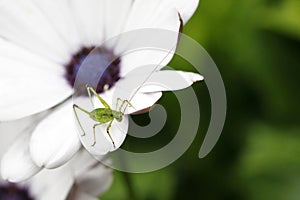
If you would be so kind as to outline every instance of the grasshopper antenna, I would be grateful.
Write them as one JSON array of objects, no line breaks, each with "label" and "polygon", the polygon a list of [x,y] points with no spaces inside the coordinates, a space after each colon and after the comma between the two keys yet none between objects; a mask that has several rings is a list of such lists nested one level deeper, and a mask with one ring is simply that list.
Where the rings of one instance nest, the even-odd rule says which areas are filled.
[{"label": "grasshopper antenna", "polygon": [[[130,103],[132,100],[138,92],[143,86],[150,78],[151,76],[157,69],[162,63],[170,54],[175,48],[177,45],[174,47],[170,50],[169,50],[167,54],[151,72],[149,75],[142,83],[135,91],[129,100]],[[126,104],[124,109],[123,112],[123,114],[126,110],[128,106],[128,104]]]},{"label": "grasshopper antenna", "polygon": [[[161,60],[151,72],[149,75],[135,91],[129,100],[130,103],[132,100],[138,92],[143,86],[150,78],[151,76],[158,68],[162,63],[170,54],[174,49],[176,49],[177,46],[181,35],[183,30],[183,21],[181,16],[179,12],[178,14],[180,22],[180,27],[178,35],[178,40],[174,47],[168,51],[167,55]],[[128,104],[126,104],[126,106],[124,108],[123,113],[125,112],[128,106]]]}]

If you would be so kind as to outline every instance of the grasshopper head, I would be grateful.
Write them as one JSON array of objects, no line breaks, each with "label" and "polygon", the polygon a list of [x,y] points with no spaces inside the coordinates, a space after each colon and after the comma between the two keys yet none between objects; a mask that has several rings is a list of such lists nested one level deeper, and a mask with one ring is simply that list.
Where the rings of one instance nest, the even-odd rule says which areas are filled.
[{"label": "grasshopper head", "polygon": [[113,111],[113,117],[119,122],[121,122],[123,118],[123,113],[118,111]]}]

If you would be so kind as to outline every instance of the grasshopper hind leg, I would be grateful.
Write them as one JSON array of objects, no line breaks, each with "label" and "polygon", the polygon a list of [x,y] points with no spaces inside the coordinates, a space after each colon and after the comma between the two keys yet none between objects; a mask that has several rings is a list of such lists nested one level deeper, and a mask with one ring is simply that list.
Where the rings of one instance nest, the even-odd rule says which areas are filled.
[{"label": "grasshopper hind leg", "polygon": [[110,136],[110,132],[109,132],[113,122],[113,120],[112,120],[107,127],[106,131],[113,145],[114,149],[116,148],[114,140],[113,141],[111,134]]}]

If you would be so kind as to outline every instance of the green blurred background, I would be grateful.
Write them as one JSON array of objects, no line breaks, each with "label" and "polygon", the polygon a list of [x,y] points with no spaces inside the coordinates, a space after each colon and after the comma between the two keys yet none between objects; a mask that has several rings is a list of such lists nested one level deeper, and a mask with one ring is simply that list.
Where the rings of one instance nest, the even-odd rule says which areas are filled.
[{"label": "green blurred background", "polygon": [[[228,109],[225,127],[220,139],[213,151],[203,159],[198,159],[198,153],[208,126],[210,115],[210,101],[208,92],[204,82],[197,83],[193,86],[200,100],[201,118],[199,133],[193,144],[181,158],[168,167],[153,173],[141,174],[126,174],[119,172],[114,172],[114,182],[111,188],[101,199],[106,200],[126,199],[157,200],[201,199],[208,200],[300,200],[300,194],[300,97],[299,91],[300,79],[300,0],[202,0],[194,16],[184,28],[184,33],[196,40],[207,50],[217,65],[222,75],[226,88],[228,103]],[[150,139],[139,140],[128,136],[123,148],[139,151],[147,151],[161,147],[168,143],[173,137],[172,132],[176,131],[177,125],[176,110],[177,104],[176,99],[172,93],[164,93],[163,97],[159,102],[168,110],[168,120],[161,133]],[[190,71],[194,70],[179,58],[175,57],[170,65],[175,68]],[[149,120],[147,115],[133,117],[138,124],[147,124]]]}]

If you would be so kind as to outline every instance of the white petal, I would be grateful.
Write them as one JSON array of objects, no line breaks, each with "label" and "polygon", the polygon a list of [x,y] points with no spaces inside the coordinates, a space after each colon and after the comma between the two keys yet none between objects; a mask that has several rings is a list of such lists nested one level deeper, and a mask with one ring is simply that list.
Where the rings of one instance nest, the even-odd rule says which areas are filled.
[{"label": "white petal", "polygon": [[151,50],[147,49],[134,51],[121,57],[121,77],[125,77],[128,73],[134,70],[139,67],[148,66],[156,66],[158,71],[159,70],[168,64],[174,56],[175,48],[172,51],[170,48],[170,52],[163,51],[158,49],[154,50]]},{"label": "white petal", "polygon": [[161,98],[162,94],[161,92],[156,92],[152,93],[146,93],[148,94],[142,93],[137,93],[130,102],[133,106],[133,107],[128,106],[125,112],[126,114],[137,113],[139,113],[138,112],[151,107]]},{"label": "white petal", "polygon": [[70,11],[69,1],[67,0],[54,1],[44,0],[34,0],[34,2],[39,8],[47,18],[51,24],[58,33],[70,47],[72,51],[72,53],[75,53],[82,44],[81,41],[77,28],[76,23],[75,23],[71,12]]},{"label": "white petal", "polygon": [[29,179],[30,189],[31,193],[37,198],[35,199],[44,200],[65,200],[73,185],[75,180],[74,179],[72,172],[68,166],[68,165],[55,169],[49,170],[45,169],[35,176],[30,180]]},{"label": "white petal", "polygon": [[81,176],[77,178],[78,189],[88,194],[90,194],[94,196],[98,196],[106,191],[111,185],[113,180],[112,171],[111,169],[106,167],[106,166],[99,164],[97,166],[90,170]]},{"label": "white petal", "polygon": [[34,164],[34,163],[31,159],[29,151],[29,144],[30,134],[25,132],[19,136],[9,149],[4,155],[1,162],[1,174],[3,178],[9,181],[14,182],[24,181],[34,175],[40,171],[40,168]]},{"label": "white petal", "polygon": [[[123,30],[125,28],[126,22],[133,4],[133,0],[105,0],[105,7],[104,11],[105,15],[104,18],[105,22],[105,26],[104,28],[106,40],[112,39],[114,37],[119,35]],[[115,44],[117,41],[117,39],[107,45],[108,48],[114,48],[115,50]]]},{"label": "white petal", "polygon": [[19,45],[27,49],[52,60],[61,63],[65,63],[69,58],[71,52],[67,45],[59,35],[55,31],[51,25],[47,20],[41,11],[30,1],[13,0],[11,1],[2,1],[0,5],[0,36],[14,42]]},{"label": "white petal", "polygon": [[0,94],[1,99],[0,104],[0,120],[4,121],[22,118],[42,111],[48,109],[61,102],[71,95],[73,91],[63,76],[64,76],[63,71],[59,70],[54,70],[30,64],[26,64],[18,61],[2,57],[0,57],[0,89],[1,87]]},{"label": "white petal", "polygon": [[179,12],[184,23],[185,24],[191,17],[194,13],[198,6],[199,2],[199,0],[164,0],[163,3],[166,8],[169,7],[174,6]]},{"label": "white petal", "polygon": [[128,21],[125,28],[125,31],[144,28],[157,28],[166,29],[174,31],[179,31],[180,23],[180,22],[177,10],[173,7],[166,8],[163,4],[161,0],[150,0],[152,1],[144,0],[135,0],[132,7],[130,14],[128,17]]},{"label": "white petal", "polygon": [[145,92],[145,93],[149,92],[170,91],[180,90],[188,87],[192,85],[194,82],[203,80],[203,76],[199,74],[189,72],[164,70],[165,71],[160,71],[153,73],[153,75],[144,83],[142,88],[141,88],[140,92]]},{"label": "white petal", "polygon": [[75,177],[78,177],[85,174],[91,167],[98,163],[98,161],[93,157],[84,149],[82,147],[82,149],[78,151],[68,164],[72,170]]},{"label": "white petal", "polygon": [[144,66],[131,71],[125,78],[118,81],[116,85],[113,93],[110,99],[114,99],[112,105],[116,105],[116,99],[119,98],[130,101],[134,108],[128,106],[125,113],[134,113],[144,109],[150,107],[158,101],[162,94],[161,91],[170,91],[183,89],[191,85],[197,81],[203,80],[203,77],[199,74],[187,72],[166,70],[162,71],[156,71],[156,66]]},{"label": "white petal", "polygon": [[158,14],[158,9],[157,9],[161,3],[161,1],[155,0],[151,1],[141,0],[135,0],[133,3],[130,13],[128,17],[128,21],[125,28],[126,31],[129,30],[141,28],[145,27],[146,28],[153,24],[149,22],[153,22],[153,17]]},{"label": "white petal", "polygon": [[121,0],[123,1],[117,0],[106,0],[105,3],[105,33],[107,37],[106,39],[108,39],[117,35],[121,33],[124,28],[127,18],[132,7],[133,1],[134,0]]},{"label": "white petal", "polygon": [[[31,65],[37,66],[46,70],[50,70],[56,73],[60,72],[61,73],[65,72],[64,71],[64,67],[60,66],[62,65],[57,64],[35,54],[30,51],[15,44],[9,41],[0,38],[0,53],[1,57],[12,60],[21,62],[26,64]],[[6,67],[8,66],[4,66],[2,67]]]},{"label": "white petal", "polygon": [[94,142],[93,129],[93,125],[98,123],[90,119],[86,114],[82,114],[79,110],[78,115],[81,123],[86,134],[85,136],[81,136],[82,132],[80,128],[78,126],[78,134],[80,134],[80,138],[83,145],[86,149],[88,151],[92,154],[95,155],[103,155],[120,147],[124,140],[126,136],[128,128],[128,118],[125,114],[122,121],[118,123],[115,119],[113,122],[109,132],[115,144],[115,149],[113,145],[113,144],[106,131],[107,128],[109,123],[103,124],[99,126],[96,127],[96,143],[93,147],[92,145]]},{"label": "white petal", "polygon": [[7,122],[0,122],[0,158],[2,158],[2,155],[6,152],[7,148],[11,146],[11,145],[16,139],[19,134],[24,132],[24,131],[32,126],[35,121],[35,117],[29,117],[23,119]]},{"label": "white petal", "polygon": [[41,167],[50,168],[55,168],[65,163],[72,158],[73,155],[78,151],[81,146],[80,141],[76,133],[76,127],[74,123],[73,113],[72,106],[71,102],[68,102],[55,110],[39,124],[33,133],[30,143],[30,152],[33,159],[36,164]]},{"label": "white petal", "polygon": [[117,53],[121,58],[121,76],[124,77],[130,71],[138,67],[150,65],[155,65],[159,69],[168,64],[172,58],[176,49],[181,23],[177,10],[173,9],[160,9],[161,5],[160,1],[156,0],[151,1],[137,0],[135,2],[125,30],[131,32],[121,37],[115,49]]},{"label": "white petal", "polygon": [[73,1],[69,1],[72,14],[77,26],[77,31],[79,32],[81,39],[85,45],[89,46],[90,45],[100,45],[101,43],[104,39],[104,0],[84,0],[86,1],[78,0],[71,0]]},{"label": "white petal", "polygon": [[[36,115],[25,118],[18,120],[7,122],[0,122],[0,160],[4,156],[2,155],[6,153],[8,149],[14,142],[15,142],[20,134],[25,134],[31,132],[36,125],[37,121],[38,121],[44,116],[44,112],[43,114]],[[0,185],[1,183],[2,177],[0,177]],[[1,164],[1,160],[0,161]]]}]

